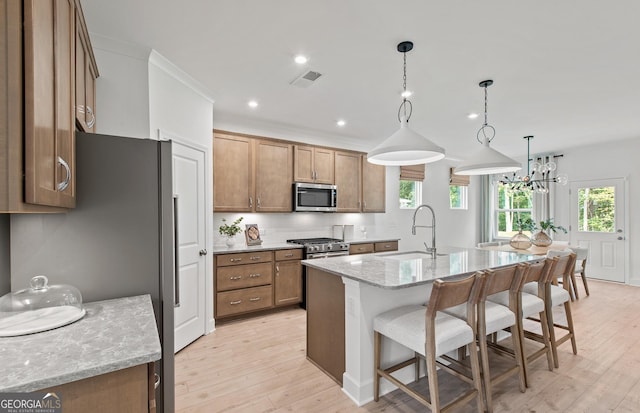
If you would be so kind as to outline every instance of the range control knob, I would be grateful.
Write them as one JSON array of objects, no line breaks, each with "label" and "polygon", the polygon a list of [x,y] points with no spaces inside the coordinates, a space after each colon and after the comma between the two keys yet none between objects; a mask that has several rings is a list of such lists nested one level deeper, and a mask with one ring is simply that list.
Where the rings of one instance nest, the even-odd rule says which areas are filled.
[{"label": "range control knob", "polygon": [[331,244],[326,244],[326,251],[331,251],[333,249],[333,245]]}]

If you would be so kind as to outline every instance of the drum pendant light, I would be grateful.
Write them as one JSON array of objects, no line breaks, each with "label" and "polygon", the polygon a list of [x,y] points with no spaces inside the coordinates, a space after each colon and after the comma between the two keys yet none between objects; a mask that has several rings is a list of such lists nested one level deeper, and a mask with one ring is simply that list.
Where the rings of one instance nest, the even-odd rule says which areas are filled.
[{"label": "drum pendant light", "polygon": [[445,154],[444,148],[440,147],[409,128],[408,124],[412,111],[412,103],[407,99],[408,95],[406,87],[406,53],[413,49],[413,43],[409,41],[404,41],[397,45],[398,52],[403,53],[404,70],[403,83],[403,100],[398,111],[398,119],[400,122],[400,129],[368,153],[367,158],[368,162],[381,165],[415,165],[433,162],[444,158]]},{"label": "drum pendant light", "polygon": [[493,84],[493,80],[486,80],[479,83],[480,87],[484,88],[485,98],[484,123],[477,133],[476,139],[483,145],[470,158],[455,169],[455,174],[460,175],[484,175],[514,172],[521,169],[521,164],[490,147],[490,143],[495,136],[495,128],[487,123],[487,87]]}]

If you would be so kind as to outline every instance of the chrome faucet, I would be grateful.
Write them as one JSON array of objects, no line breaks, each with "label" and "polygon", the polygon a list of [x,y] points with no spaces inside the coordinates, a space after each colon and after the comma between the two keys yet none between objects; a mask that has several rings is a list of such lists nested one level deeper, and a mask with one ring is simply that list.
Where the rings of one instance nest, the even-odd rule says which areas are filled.
[{"label": "chrome faucet", "polygon": [[[432,228],[432,240],[431,247],[428,246],[426,242],[424,242],[425,247],[427,252],[430,253],[433,259],[436,259],[436,226],[435,213],[432,207],[426,204],[422,204],[416,208],[413,217],[412,230],[412,234],[416,236],[416,228]],[[416,216],[418,211],[423,208],[428,208],[431,212],[432,218],[432,222],[431,226],[420,225],[416,225]]]}]

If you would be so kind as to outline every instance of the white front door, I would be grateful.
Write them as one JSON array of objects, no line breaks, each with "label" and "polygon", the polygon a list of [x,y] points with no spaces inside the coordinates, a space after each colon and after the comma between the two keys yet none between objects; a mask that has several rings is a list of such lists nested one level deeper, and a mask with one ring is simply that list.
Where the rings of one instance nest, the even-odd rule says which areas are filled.
[{"label": "white front door", "polygon": [[172,145],[173,151],[173,182],[174,196],[177,196],[178,210],[178,220],[179,273],[176,287],[179,293],[179,306],[175,308],[174,314],[175,336],[175,352],[179,351],[205,333],[205,314],[206,238],[205,161],[206,157],[204,150],[181,144],[174,140]]},{"label": "white front door", "polygon": [[571,207],[571,245],[589,248],[586,273],[588,277],[612,281],[625,282],[625,206],[625,192],[624,179],[620,178],[572,182],[570,187]]}]

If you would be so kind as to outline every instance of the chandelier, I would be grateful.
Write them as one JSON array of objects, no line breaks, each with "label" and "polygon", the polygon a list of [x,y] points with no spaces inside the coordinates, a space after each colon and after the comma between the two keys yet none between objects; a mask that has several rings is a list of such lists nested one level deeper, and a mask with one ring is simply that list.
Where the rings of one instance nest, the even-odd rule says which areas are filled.
[{"label": "chandelier", "polygon": [[[557,164],[552,160],[545,162],[543,158],[541,163],[537,160],[530,165],[531,160],[530,155],[530,141],[534,136],[526,136],[522,139],[527,139],[527,175],[522,177],[514,173],[511,177],[505,176],[500,182],[514,191],[522,191],[527,190],[538,193],[545,194],[549,192],[550,183],[557,183],[561,185],[566,185],[568,181],[568,174],[558,174],[552,177],[552,173],[557,170]],[[563,155],[556,155],[552,158],[560,157]]]}]

